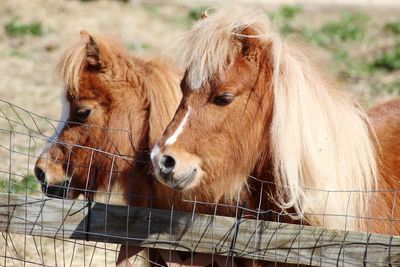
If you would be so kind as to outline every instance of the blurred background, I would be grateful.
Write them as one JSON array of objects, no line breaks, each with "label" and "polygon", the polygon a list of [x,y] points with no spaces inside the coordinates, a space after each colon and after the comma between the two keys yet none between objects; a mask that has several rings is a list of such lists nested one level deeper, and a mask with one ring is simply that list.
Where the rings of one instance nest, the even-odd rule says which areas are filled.
[{"label": "blurred background", "polygon": [[[60,104],[59,97],[62,86],[54,71],[56,63],[66,48],[79,39],[79,31],[84,29],[90,32],[114,36],[122,41],[123,45],[134,54],[155,55],[163,54],[177,35],[189,29],[202,11],[218,2],[212,1],[198,1],[168,0],[164,1],[146,0],[64,0],[1,0],[0,9],[0,98],[39,114],[57,119],[60,112]],[[363,106],[367,107],[400,94],[400,0],[284,0],[277,1],[269,0],[259,1],[243,0],[242,3],[262,9],[280,28],[284,35],[296,35],[308,42],[325,67],[341,82],[346,89],[355,93]]]}]

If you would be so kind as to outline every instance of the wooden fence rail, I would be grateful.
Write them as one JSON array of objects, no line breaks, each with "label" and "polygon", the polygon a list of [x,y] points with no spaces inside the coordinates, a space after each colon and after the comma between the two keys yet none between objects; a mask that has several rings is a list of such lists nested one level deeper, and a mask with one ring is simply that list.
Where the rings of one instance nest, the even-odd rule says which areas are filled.
[{"label": "wooden fence rail", "polygon": [[[296,263],[321,266],[400,266],[400,237],[363,233],[331,230],[317,227],[305,226],[273,222],[242,219],[238,228],[236,218],[132,207],[119,206],[94,203],[90,208],[85,201],[62,200],[28,196],[0,194],[0,232],[59,238],[109,242],[145,247],[179,251],[188,251],[218,255],[265,260],[276,262]],[[235,247],[232,247],[232,241],[236,237]]]}]

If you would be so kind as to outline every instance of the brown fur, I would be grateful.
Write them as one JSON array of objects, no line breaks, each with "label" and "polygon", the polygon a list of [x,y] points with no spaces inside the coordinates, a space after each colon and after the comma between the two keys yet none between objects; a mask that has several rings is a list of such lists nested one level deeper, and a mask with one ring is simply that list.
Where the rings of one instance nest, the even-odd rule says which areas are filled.
[{"label": "brown fur", "polygon": [[[183,39],[183,46],[179,51],[187,67],[186,73],[181,85],[183,97],[176,114],[152,153],[152,159],[157,177],[162,183],[178,190],[177,197],[188,201],[174,202],[176,209],[187,210],[196,204],[196,211],[229,215],[235,214],[235,205],[247,205],[246,217],[347,229],[399,235],[400,199],[393,192],[399,189],[400,173],[400,101],[395,101],[371,110],[369,115],[378,139],[378,146],[369,130],[367,117],[345,93],[337,89],[335,83],[323,76],[310,64],[306,55],[277,36],[264,20],[243,12],[236,14],[227,8],[197,23]],[[226,92],[234,95],[232,103],[222,106],[217,104],[216,98]],[[300,166],[294,174],[284,173],[290,168],[278,166],[290,163]],[[278,154],[280,142],[293,146]],[[284,122],[298,126],[287,129],[280,127]],[[330,200],[330,210],[324,211],[325,198]],[[216,203],[230,204],[232,208],[221,206],[214,210]],[[174,164],[164,164],[165,156],[173,159]],[[251,266],[253,261],[243,261],[242,266]],[[285,179],[285,175],[294,177],[298,175],[301,179]],[[328,157],[317,157],[323,149]],[[168,189],[159,184],[158,193]],[[288,105],[299,108],[293,112]],[[301,156],[293,159],[291,152]],[[269,266],[258,261],[256,265]],[[288,119],[278,121],[277,116]],[[279,159],[276,155],[285,155]]]},{"label": "brown fur", "polygon": [[368,114],[370,118],[377,137],[377,151],[379,158],[380,174],[379,191],[373,194],[375,200],[371,210],[371,214],[372,220],[370,220],[367,229],[373,232],[396,235],[400,235],[400,144],[400,99],[396,99],[373,107]]},{"label": "brown fur", "polygon": [[[180,75],[178,71],[165,62],[157,59],[146,60],[138,57],[128,55],[117,42],[82,32],[81,41],[69,49],[61,60],[59,66],[60,72],[65,84],[66,99],[70,108],[65,127],[58,133],[57,141],[51,144],[42,154],[36,164],[36,168],[41,168],[46,174],[46,183],[50,186],[56,186],[71,177],[68,197],[76,197],[82,194],[90,198],[96,193],[100,200],[114,202],[108,192],[118,193],[122,203],[136,205],[148,205],[152,180],[146,163],[150,147],[154,145],[171,119],[181,96],[178,84]],[[77,110],[90,109],[90,114],[83,122],[77,114]],[[119,182],[118,188],[112,188]]]},{"label": "brown fur", "polygon": [[[309,63],[307,55],[278,37],[263,19],[258,20],[248,14],[242,17],[233,15],[228,9],[197,23],[184,41],[183,52],[184,58],[189,60],[186,74],[181,84],[183,98],[177,111],[154,152],[153,163],[158,178],[161,182],[179,190],[179,194],[183,199],[209,202],[209,210],[213,203],[221,202],[233,205],[246,203],[248,208],[265,211],[262,218],[284,221],[382,233],[400,234],[400,228],[393,221],[385,225],[380,219],[398,218],[397,212],[392,216],[394,193],[372,193],[378,190],[398,190],[399,171],[398,104],[389,104],[384,108],[373,109],[370,114],[381,148],[375,147],[380,155],[374,156],[374,138],[368,131],[368,118],[352,99],[336,87],[335,83],[323,76]],[[285,169],[276,164],[296,163],[301,167],[300,182],[283,178]],[[291,144],[291,135],[301,150],[286,149],[286,158],[276,158],[278,144],[274,138],[285,136],[281,141]],[[294,115],[305,121],[288,121],[299,126],[286,131],[276,125],[276,116],[286,117],[286,112],[291,112],[287,118],[293,120]],[[175,164],[172,174],[166,178],[162,173],[162,158],[166,155],[175,159]],[[215,103],[215,98],[227,91],[235,96],[231,104],[220,106]],[[324,202],[328,197],[334,213],[324,212]],[[315,121],[325,123],[312,128],[302,129],[304,122],[311,126]],[[318,136],[321,149],[312,144],[310,136]],[[318,158],[317,154],[325,149],[332,158]],[[286,107],[291,104],[299,108],[296,113]],[[288,151],[296,153],[301,157],[293,159]],[[224,215],[231,213],[224,208],[218,211]],[[399,210],[400,199],[396,200],[395,210]],[[276,99],[286,101],[287,105],[276,103]],[[332,173],[323,172],[326,165]],[[302,139],[295,136],[302,130]],[[353,206],[347,214],[346,205]],[[306,100],[309,105],[295,102]],[[354,161],[346,162],[342,160],[346,157]],[[178,209],[187,207],[175,203]],[[351,146],[336,147],[337,143]],[[304,84],[296,88],[297,81]],[[326,177],[319,177],[320,171]],[[316,151],[313,155],[308,150]],[[323,147],[331,142],[331,146]]]}]

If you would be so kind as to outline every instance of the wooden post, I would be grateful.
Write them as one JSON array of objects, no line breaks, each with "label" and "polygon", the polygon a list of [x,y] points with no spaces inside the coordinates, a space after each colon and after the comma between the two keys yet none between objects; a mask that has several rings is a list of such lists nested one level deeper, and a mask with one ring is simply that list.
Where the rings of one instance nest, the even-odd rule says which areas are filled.
[{"label": "wooden post", "polygon": [[169,250],[210,254],[216,256],[229,256],[286,263],[296,263],[317,266],[323,265],[327,266],[348,265],[361,266],[365,265],[376,266],[393,266],[400,263],[400,238],[385,235],[333,230],[315,227],[245,219],[241,221],[234,250],[230,250],[236,219],[231,217],[215,216],[171,211],[109,205],[98,203],[93,204],[88,221],[88,208],[85,201],[62,200],[28,196],[0,194],[0,231],[4,232],[40,236],[120,243],[125,245]]}]

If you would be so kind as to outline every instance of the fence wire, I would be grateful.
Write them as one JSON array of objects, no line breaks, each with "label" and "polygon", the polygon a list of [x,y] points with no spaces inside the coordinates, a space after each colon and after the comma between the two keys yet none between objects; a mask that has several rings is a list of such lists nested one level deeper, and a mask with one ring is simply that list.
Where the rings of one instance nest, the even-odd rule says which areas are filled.
[{"label": "fence wire", "polygon": [[[367,216],[363,220],[391,225],[389,235],[378,238],[374,245],[382,248],[378,251],[372,250],[372,233],[366,228],[366,240],[345,235],[335,240],[329,231],[311,232],[315,247],[308,248],[298,240],[310,240],[310,236],[302,236],[303,228],[296,228],[293,244],[282,244],[281,237],[288,233],[280,228],[279,223],[291,222],[296,214],[286,210],[273,208],[268,203],[273,183],[255,177],[249,176],[249,189],[258,188],[254,203],[243,201],[240,193],[233,204],[213,203],[196,199],[184,199],[177,193],[166,195],[157,195],[158,190],[151,188],[150,193],[124,191],[124,181],[118,182],[119,177],[123,177],[125,168],[132,169],[139,164],[150,166],[148,149],[138,155],[133,147],[120,151],[118,144],[112,143],[116,136],[125,143],[130,143],[133,134],[125,130],[101,128],[91,125],[83,125],[85,138],[91,139],[91,147],[79,144],[80,136],[70,137],[77,142],[67,142],[60,138],[59,123],[72,129],[80,123],[53,120],[33,113],[0,99],[0,202],[2,234],[0,238],[0,266],[115,266],[120,251],[129,252],[129,245],[140,243],[148,248],[129,260],[135,266],[164,266],[175,258],[177,249],[181,261],[194,266],[198,252],[210,251],[208,266],[252,266],[258,266],[256,260],[267,256],[275,261],[269,264],[277,266],[286,261],[298,265],[303,264],[335,266],[365,265],[400,266],[399,242],[396,238],[395,226],[400,222],[394,215],[396,204],[397,190],[365,192],[347,191],[323,191],[311,188],[306,190],[315,191],[331,200],[347,194],[349,204],[357,194],[381,194],[393,199],[391,218]],[[50,165],[57,161],[63,168],[65,177],[57,177],[61,185],[50,185],[34,176],[35,164],[40,157],[45,161],[43,171],[47,172]],[[340,216],[344,223],[340,230],[346,231],[348,222],[356,220],[356,214],[312,214],[329,221]],[[51,144],[59,146],[63,156],[58,159],[41,156],[42,151]],[[189,224],[196,225],[199,213],[208,213],[208,225],[198,224],[198,228],[208,232],[201,235]],[[114,205],[124,205],[127,198],[138,204],[142,198],[148,207],[146,213],[133,206],[118,207]],[[231,216],[229,227],[221,230],[220,215]],[[259,244],[268,227],[272,227],[273,233],[261,248]],[[244,225],[253,225],[255,229],[250,229],[249,240],[243,240]],[[108,141],[99,143],[90,133],[96,128],[96,135]],[[84,165],[75,164],[77,154],[86,159]],[[164,213],[159,213],[155,203],[168,203],[163,205]],[[352,253],[364,255],[356,264]],[[49,196],[59,198],[54,207]],[[84,179],[78,183],[76,169]],[[336,249],[329,255],[331,247],[340,248],[338,254]],[[287,248],[283,253],[278,249],[281,245]],[[297,225],[306,226],[305,222],[298,220]],[[311,253],[301,253],[302,249],[309,249]],[[130,179],[141,179],[135,173]],[[135,222],[136,215],[144,219]],[[150,249],[162,246],[163,250]],[[13,232],[8,229],[19,229]],[[245,263],[242,256],[247,258]]]}]

